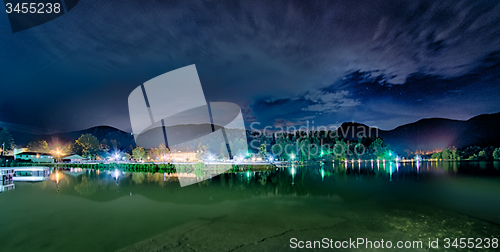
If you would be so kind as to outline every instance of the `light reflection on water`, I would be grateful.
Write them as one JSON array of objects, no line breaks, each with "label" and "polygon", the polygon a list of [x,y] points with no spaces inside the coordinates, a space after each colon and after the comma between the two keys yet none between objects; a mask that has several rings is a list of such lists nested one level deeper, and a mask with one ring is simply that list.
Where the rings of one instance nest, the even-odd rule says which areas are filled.
[{"label": "light reflection on water", "polygon": [[[106,251],[118,249],[148,238],[176,226],[181,226],[195,219],[222,216],[241,219],[250,218],[248,230],[255,230],[269,222],[263,215],[278,221],[281,217],[298,225],[297,212],[310,213],[311,217],[323,215],[322,219],[310,219],[311,223],[325,221],[325,217],[333,211],[335,216],[350,219],[354,213],[357,217],[349,221],[355,226],[367,216],[372,216],[370,220],[385,226],[387,219],[378,216],[398,216],[404,209],[411,216],[436,213],[446,209],[445,214],[433,216],[438,219],[456,218],[472,218],[476,220],[500,224],[500,175],[498,162],[474,162],[468,163],[446,162],[417,162],[411,163],[369,162],[327,163],[308,165],[295,164],[266,171],[245,171],[237,173],[226,173],[187,187],[180,187],[177,176],[189,176],[196,179],[194,174],[139,173],[116,170],[105,171],[84,169],[52,169],[48,180],[36,183],[16,182],[16,189],[0,194],[0,216],[10,216],[0,220],[0,237],[5,237],[7,251],[22,250],[84,250]],[[60,238],[67,232],[86,238],[78,241]],[[270,209],[280,208],[279,216],[274,216]],[[487,226],[486,231],[498,231],[493,227]],[[95,239],[97,244],[91,243],[89,239]],[[29,239],[34,235],[39,238]],[[470,229],[471,234],[477,231]]]}]

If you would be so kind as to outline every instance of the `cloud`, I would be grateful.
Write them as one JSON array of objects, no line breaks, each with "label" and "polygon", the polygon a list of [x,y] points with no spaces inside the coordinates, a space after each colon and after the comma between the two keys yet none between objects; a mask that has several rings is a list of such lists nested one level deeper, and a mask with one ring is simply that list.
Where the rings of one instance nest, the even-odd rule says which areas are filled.
[{"label": "cloud", "polygon": [[[357,109],[361,100],[353,90],[346,94],[336,90],[344,90],[337,81],[351,71],[371,72],[375,75],[386,76],[387,83],[407,85],[406,78],[416,72],[448,78],[461,75],[474,68],[478,60],[489,53],[500,50],[500,1],[428,1],[424,0],[292,1],[169,1],[131,2],[87,0],[82,2],[64,17],[14,35],[6,22],[0,24],[0,43],[2,92],[0,96],[0,116],[6,121],[26,120],[26,124],[45,124],[55,127],[60,125],[67,130],[105,124],[129,129],[126,99],[131,90],[143,82],[164,73],[194,63],[197,67],[207,100],[235,102],[243,107],[246,103],[258,103],[262,97],[276,96],[263,105],[268,116],[248,109],[247,120],[268,119],[273,122],[275,117],[294,118],[313,112],[331,112],[349,108]],[[61,104],[73,104],[71,114],[85,115],[84,120],[53,116],[61,112]],[[38,99],[50,95],[59,99],[50,106],[40,106],[40,111],[50,111],[50,115],[30,109],[42,102]],[[301,95],[312,90],[318,90],[307,99]],[[337,83],[329,92],[321,88]],[[114,86],[117,91],[100,94]],[[8,107],[9,114],[2,112],[2,107]],[[284,103],[274,103],[278,99]]]},{"label": "cloud", "polygon": [[291,127],[297,125],[302,125],[303,123],[304,122],[299,122],[295,121],[295,122],[287,120],[280,118],[279,119],[275,119],[275,123],[274,121],[273,125],[275,128],[282,127]]},{"label": "cloud", "polygon": [[315,103],[304,108],[301,110],[308,111],[314,111],[326,113],[336,112],[341,107],[350,107],[360,105],[361,103],[360,101],[349,97],[349,91],[345,90],[334,92],[335,93],[324,91],[318,91],[307,93],[304,97],[305,99]]}]

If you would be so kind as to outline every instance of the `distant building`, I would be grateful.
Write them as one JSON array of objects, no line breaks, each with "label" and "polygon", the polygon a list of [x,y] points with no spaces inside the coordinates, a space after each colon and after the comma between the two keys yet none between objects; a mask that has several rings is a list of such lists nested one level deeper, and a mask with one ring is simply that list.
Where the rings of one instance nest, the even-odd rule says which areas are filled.
[{"label": "distant building", "polygon": [[170,159],[175,162],[193,162],[197,160],[195,152],[171,152],[170,155]]},{"label": "distant building", "polygon": [[13,154],[16,155],[23,152],[28,152],[28,148],[14,148],[13,150]]},{"label": "distant building", "polygon": [[53,155],[49,153],[29,152],[23,152],[19,153],[14,156],[16,160],[29,160],[33,162],[48,163],[53,163],[54,161],[54,156],[51,156]]},{"label": "distant building", "polygon": [[88,159],[79,155],[75,154],[71,155],[68,155],[61,158],[61,159],[63,162],[67,162],[76,163],[88,160]]}]

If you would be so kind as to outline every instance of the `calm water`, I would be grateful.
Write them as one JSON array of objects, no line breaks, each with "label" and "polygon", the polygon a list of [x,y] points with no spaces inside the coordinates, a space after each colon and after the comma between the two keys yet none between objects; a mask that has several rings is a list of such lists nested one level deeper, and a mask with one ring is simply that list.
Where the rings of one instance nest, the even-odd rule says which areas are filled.
[{"label": "calm water", "polygon": [[332,164],[283,167],[273,171],[229,173],[181,189],[176,178],[160,174],[111,172],[88,170],[53,170],[49,180],[38,182],[15,182],[16,189],[0,193],[0,237],[1,251],[146,251],[241,251],[290,250],[290,237],[302,240],[319,240],[325,237],[337,240],[362,237],[372,240],[412,241],[423,240],[425,247],[429,239],[500,237],[500,175],[498,163],[484,162],[466,163],[425,162],[418,164],[354,164]]}]

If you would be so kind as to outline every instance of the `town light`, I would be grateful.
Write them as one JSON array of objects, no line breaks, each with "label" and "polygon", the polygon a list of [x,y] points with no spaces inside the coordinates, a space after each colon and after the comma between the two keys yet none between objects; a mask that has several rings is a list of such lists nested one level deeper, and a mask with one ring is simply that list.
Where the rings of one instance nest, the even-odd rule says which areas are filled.
[{"label": "town light", "polygon": [[58,161],[59,163],[60,159],[59,161],[60,158],[60,152],[59,148],[56,149],[56,153]]}]

